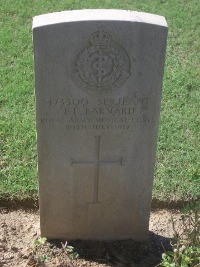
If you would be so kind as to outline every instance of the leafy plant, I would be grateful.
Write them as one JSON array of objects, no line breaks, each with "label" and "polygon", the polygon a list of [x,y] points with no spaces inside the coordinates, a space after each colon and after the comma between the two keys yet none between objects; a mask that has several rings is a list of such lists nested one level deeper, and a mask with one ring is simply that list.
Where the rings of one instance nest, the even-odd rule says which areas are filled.
[{"label": "leafy plant", "polygon": [[173,228],[174,232],[174,237],[172,240],[172,246],[173,250],[169,252],[164,253],[162,256],[162,261],[160,266],[167,267],[200,267],[200,212],[199,214],[200,208],[200,201],[196,201],[187,205],[182,212],[182,225],[181,229],[176,229],[176,227],[173,218],[172,219]]},{"label": "leafy plant", "polygon": [[48,259],[47,255],[42,255],[41,257],[40,255],[40,260],[43,262],[47,261]]},{"label": "leafy plant", "polygon": [[45,244],[47,240],[47,238],[45,237],[40,237],[34,241],[34,245],[37,247]]},{"label": "leafy plant", "polygon": [[79,258],[79,254],[78,253],[74,251],[74,247],[73,246],[69,246],[68,247],[67,242],[64,244],[61,242],[63,249],[66,251],[70,258],[74,260],[74,259],[78,259]]},{"label": "leafy plant", "polygon": [[33,252],[34,252],[35,258],[36,261],[43,262],[47,261],[48,258],[47,255],[40,255],[39,252],[39,247],[44,246],[47,240],[47,238],[45,237],[40,237],[34,241],[35,248]]}]

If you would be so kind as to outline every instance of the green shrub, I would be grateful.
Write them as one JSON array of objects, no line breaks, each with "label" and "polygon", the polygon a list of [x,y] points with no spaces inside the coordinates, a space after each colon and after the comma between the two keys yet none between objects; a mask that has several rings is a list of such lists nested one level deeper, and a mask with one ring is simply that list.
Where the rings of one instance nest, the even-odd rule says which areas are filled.
[{"label": "green shrub", "polygon": [[164,253],[162,256],[162,261],[160,266],[167,267],[195,267],[200,266],[200,213],[199,215],[200,207],[200,201],[196,201],[187,205],[183,210],[182,215],[182,224],[180,229],[176,229],[175,224],[172,217],[172,221],[174,232],[174,236],[172,240],[172,246],[173,250],[169,252]]}]

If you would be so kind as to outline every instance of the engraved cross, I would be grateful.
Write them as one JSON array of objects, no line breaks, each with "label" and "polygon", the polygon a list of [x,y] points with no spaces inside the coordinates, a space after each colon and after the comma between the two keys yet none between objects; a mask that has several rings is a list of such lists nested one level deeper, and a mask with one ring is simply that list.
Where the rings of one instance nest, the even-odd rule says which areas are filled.
[{"label": "engraved cross", "polygon": [[98,199],[99,181],[99,167],[103,165],[114,164],[118,164],[122,165],[122,158],[111,160],[104,160],[100,159],[100,146],[101,136],[95,136],[95,159],[93,160],[78,160],[71,159],[71,164],[92,164],[95,166],[94,175],[94,187],[93,202],[91,203],[95,204],[99,203]]}]

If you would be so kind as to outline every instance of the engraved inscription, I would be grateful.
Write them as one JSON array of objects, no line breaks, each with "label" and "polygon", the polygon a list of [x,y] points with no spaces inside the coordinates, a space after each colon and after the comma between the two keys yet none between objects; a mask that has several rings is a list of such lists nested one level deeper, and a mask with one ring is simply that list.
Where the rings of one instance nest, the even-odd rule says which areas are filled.
[{"label": "engraved inscription", "polygon": [[44,125],[49,124],[56,124],[60,127],[63,127],[67,130],[92,130],[96,131],[113,130],[133,130],[137,124],[146,124],[147,127],[154,122],[154,119],[149,112],[151,101],[148,97],[138,97],[136,92],[122,97],[96,97],[92,101],[88,98],[58,97],[44,99],[44,104],[48,113],[48,118],[46,114],[40,118],[40,122]]},{"label": "engraved inscription", "polygon": [[118,164],[122,165],[122,158],[112,160],[104,159],[106,160],[101,160],[100,157],[100,146],[101,136],[95,136],[95,159],[91,160],[78,160],[71,159],[71,164],[91,164],[95,165],[94,176],[94,191],[93,200],[92,204],[96,204],[99,203],[98,197],[99,193],[99,168],[101,165],[114,164]]},{"label": "engraved inscription", "polygon": [[104,30],[101,29],[93,33],[90,37],[88,43],[84,49],[72,60],[72,70],[71,77],[75,84],[79,87],[85,90],[99,93],[103,93],[111,91],[116,88],[120,87],[125,83],[128,78],[130,74],[130,59],[128,54],[122,46],[115,42],[113,40],[110,34]]}]

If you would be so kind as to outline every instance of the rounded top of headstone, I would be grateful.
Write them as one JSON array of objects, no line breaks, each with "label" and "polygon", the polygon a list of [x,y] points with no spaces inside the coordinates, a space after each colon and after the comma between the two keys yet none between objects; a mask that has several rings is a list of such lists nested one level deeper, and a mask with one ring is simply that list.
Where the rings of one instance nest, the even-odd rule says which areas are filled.
[{"label": "rounded top of headstone", "polygon": [[167,27],[167,23],[164,17],[157,15],[148,13],[133,11],[126,10],[106,9],[87,9],[83,10],[79,10],[65,11],[45,14],[37,16],[33,18],[33,29],[39,27],[55,24],[68,22],[83,21],[102,21],[100,20],[109,21],[124,21],[135,22],[146,23],[160,26]]}]

